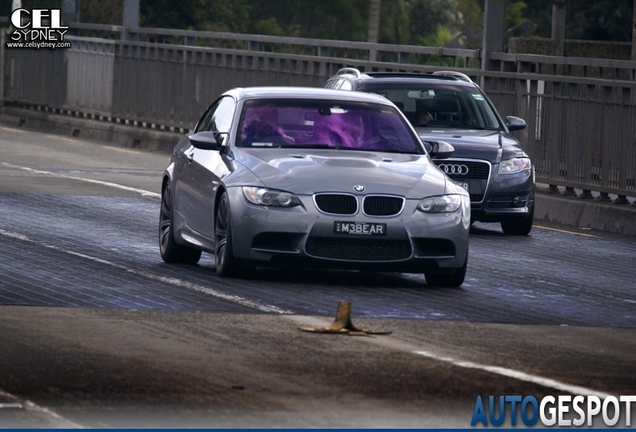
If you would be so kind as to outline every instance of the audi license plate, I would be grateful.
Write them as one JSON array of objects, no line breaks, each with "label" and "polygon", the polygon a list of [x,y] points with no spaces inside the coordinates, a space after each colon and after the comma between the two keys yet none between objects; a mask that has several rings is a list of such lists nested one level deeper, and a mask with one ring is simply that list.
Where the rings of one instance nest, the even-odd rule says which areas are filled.
[{"label": "audi license plate", "polygon": [[470,192],[470,187],[468,182],[458,182],[459,185],[467,191]]},{"label": "audi license plate", "polygon": [[334,221],[334,232],[338,234],[363,235],[376,236],[382,236],[386,235],[386,224],[382,223],[347,222],[341,221]]}]

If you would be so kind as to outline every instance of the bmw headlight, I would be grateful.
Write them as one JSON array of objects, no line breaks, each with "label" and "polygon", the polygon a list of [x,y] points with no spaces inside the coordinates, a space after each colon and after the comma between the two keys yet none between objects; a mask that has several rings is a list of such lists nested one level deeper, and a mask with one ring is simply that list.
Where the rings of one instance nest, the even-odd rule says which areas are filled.
[{"label": "bmw headlight", "polygon": [[421,200],[418,204],[417,209],[423,212],[430,213],[448,213],[457,211],[461,206],[463,201],[468,201],[468,198],[461,195],[444,195],[440,196],[430,197]]},{"label": "bmw headlight", "polygon": [[512,174],[520,172],[526,170],[530,170],[532,167],[531,161],[529,158],[524,157],[520,158],[515,158],[504,160],[500,163],[498,174]]},{"label": "bmw headlight", "polygon": [[260,187],[243,187],[242,189],[245,197],[250,203],[257,205],[283,207],[292,207],[300,205],[300,200],[293,194],[288,192]]}]

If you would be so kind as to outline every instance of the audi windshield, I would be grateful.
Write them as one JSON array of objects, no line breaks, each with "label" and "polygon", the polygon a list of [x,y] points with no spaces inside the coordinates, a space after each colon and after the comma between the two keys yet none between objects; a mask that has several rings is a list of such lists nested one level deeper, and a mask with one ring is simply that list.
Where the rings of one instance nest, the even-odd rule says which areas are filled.
[{"label": "audi windshield", "polygon": [[394,102],[407,117],[413,126],[417,128],[456,128],[480,130],[504,130],[497,115],[486,97],[475,87],[465,87],[445,85],[423,85],[414,84],[407,87],[404,83],[396,84],[369,85],[365,83],[362,87],[367,91],[371,91],[382,95]]}]

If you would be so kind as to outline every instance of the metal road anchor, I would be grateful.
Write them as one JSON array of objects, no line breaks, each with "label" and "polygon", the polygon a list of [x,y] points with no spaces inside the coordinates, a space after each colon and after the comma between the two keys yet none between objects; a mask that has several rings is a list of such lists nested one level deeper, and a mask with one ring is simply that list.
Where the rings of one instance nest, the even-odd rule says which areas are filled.
[{"label": "metal road anchor", "polygon": [[309,332],[326,333],[334,333],[356,335],[360,335],[365,336],[369,334],[389,334],[392,332],[382,332],[354,326],[351,320],[351,302],[345,301],[339,301],[337,309],[335,321],[330,326],[323,328],[319,328],[299,327],[300,330]]}]

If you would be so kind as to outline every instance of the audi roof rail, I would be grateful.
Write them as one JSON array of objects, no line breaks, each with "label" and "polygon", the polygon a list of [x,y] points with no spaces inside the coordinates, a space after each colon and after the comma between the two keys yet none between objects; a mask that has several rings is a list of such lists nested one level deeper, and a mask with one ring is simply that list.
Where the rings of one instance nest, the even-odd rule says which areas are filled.
[{"label": "audi roof rail", "polygon": [[338,70],[336,75],[338,75],[350,73],[356,76],[356,78],[360,78],[361,76],[361,72],[356,68],[350,67],[346,67]]},{"label": "audi roof rail", "polygon": [[467,82],[473,83],[473,82],[469,76],[461,72],[455,71],[436,71],[432,73],[435,75],[449,76],[457,78]]}]

